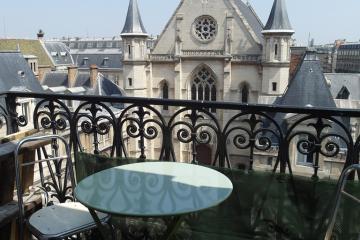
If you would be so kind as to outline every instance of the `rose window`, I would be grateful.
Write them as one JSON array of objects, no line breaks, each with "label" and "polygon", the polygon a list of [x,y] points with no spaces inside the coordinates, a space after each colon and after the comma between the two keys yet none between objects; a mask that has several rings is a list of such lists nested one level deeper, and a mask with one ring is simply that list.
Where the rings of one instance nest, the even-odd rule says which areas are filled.
[{"label": "rose window", "polygon": [[217,33],[217,24],[214,18],[213,18],[209,16],[201,16],[196,19],[193,25],[193,29],[195,37],[200,40],[203,41],[210,41],[214,39]]}]

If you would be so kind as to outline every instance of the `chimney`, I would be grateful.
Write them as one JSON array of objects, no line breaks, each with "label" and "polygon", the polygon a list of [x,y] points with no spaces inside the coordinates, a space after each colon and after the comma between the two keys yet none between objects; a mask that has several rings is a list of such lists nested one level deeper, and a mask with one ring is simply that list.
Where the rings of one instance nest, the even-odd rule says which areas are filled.
[{"label": "chimney", "polygon": [[37,32],[37,36],[38,40],[42,41],[44,37],[45,33],[44,34],[43,30],[40,29],[38,33]]},{"label": "chimney", "polygon": [[73,65],[74,66],[69,66],[68,69],[68,87],[71,88],[75,87],[78,70],[78,67]]},{"label": "chimney", "polygon": [[94,64],[93,63],[90,67],[90,82],[91,86],[90,87],[94,89],[95,89],[97,82],[98,71],[98,67]]}]

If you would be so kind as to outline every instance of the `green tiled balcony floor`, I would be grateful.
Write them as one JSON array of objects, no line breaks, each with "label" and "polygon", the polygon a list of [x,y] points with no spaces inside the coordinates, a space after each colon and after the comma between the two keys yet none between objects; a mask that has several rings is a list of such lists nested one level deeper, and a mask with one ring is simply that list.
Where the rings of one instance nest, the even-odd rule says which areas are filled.
[{"label": "green tiled balcony floor", "polygon": [[[301,239],[308,240],[323,239],[326,231],[336,188],[336,182],[331,180],[322,180],[316,181],[303,177],[293,177],[276,175],[272,173],[254,172],[248,174],[237,170],[220,170],[230,178],[234,185],[234,192],[228,200],[216,208],[210,209],[200,213],[194,218],[187,219],[186,222],[192,233],[192,239],[207,239],[212,240],[219,239],[292,239],[296,240]],[[343,198],[335,229],[335,239],[358,239],[360,231],[360,207],[351,200]],[[348,191],[354,193],[359,192],[358,184],[350,183],[346,186]]]},{"label": "green tiled balcony floor", "polygon": [[[177,239],[212,240],[258,239],[271,240],[311,240],[324,239],[334,198],[337,182],[333,180],[321,180],[315,181],[307,177],[289,176],[257,171],[246,173],[240,170],[216,169],[230,178],[234,186],[234,190],[231,196],[220,206],[213,208],[185,217],[182,226],[179,230]],[[352,200],[343,197],[334,232],[334,240],[346,240],[359,239],[360,227],[360,206]],[[106,159],[96,160],[87,157],[79,159],[85,160],[79,165],[77,170],[86,168],[85,173],[78,172],[78,178],[113,166],[135,162],[137,160]],[[145,220],[148,224],[144,224],[144,220],[138,220],[135,224],[135,229],[145,229],[141,226],[149,226],[147,232],[163,231],[163,227],[158,226],[162,224],[153,224],[151,220]],[[347,190],[360,198],[360,185],[350,181],[347,185]],[[81,166],[85,162],[85,166]]]}]

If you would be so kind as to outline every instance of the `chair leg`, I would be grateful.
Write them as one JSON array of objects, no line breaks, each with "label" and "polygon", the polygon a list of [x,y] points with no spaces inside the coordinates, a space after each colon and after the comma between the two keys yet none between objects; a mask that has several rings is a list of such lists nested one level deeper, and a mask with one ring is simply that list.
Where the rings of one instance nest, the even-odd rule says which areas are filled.
[{"label": "chair leg", "polygon": [[94,210],[89,208],[89,211],[94,220],[101,235],[103,239],[104,240],[108,240],[110,238],[111,239],[115,239],[113,233],[111,233],[109,238],[109,232],[108,230],[110,230],[112,232],[112,227],[110,227],[110,229],[107,229],[106,230],[106,226],[103,225],[98,216]]},{"label": "chair leg", "polygon": [[109,222],[105,223],[109,226],[111,234],[111,236],[113,240],[117,240],[117,235],[115,227]]}]

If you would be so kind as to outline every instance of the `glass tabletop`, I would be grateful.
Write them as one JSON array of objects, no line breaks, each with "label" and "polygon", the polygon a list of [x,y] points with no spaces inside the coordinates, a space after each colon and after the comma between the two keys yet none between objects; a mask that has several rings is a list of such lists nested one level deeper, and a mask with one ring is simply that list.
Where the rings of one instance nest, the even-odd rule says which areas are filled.
[{"label": "glass tabletop", "polygon": [[230,180],[224,175],[212,169],[196,165],[191,164],[167,162],[144,162],[116,167],[99,172],[86,178],[79,183],[75,189],[75,196],[79,202],[90,208],[103,212],[111,214],[125,216],[154,217],[180,215],[200,211],[218,205],[228,198],[233,190],[233,186]]}]

